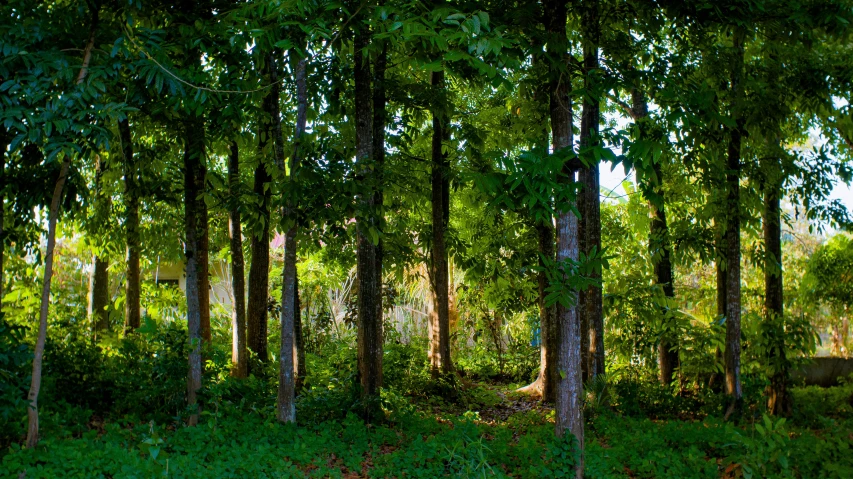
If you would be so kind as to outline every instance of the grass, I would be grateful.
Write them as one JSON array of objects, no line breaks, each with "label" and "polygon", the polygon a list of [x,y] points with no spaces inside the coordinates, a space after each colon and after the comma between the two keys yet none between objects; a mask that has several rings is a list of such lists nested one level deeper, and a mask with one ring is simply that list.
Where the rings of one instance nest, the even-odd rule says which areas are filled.
[{"label": "grass", "polygon": [[[1,454],[0,476],[17,479],[23,470],[28,478],[302,478],[396,477],[401,478],[468,477],[560,477],[568,472],[572,459],[570,446],[553,440],[553,411],[499,386],[477,385],[468,389],[465,401],[444,402],[435,398],[412,400],[389,393],[383,402],[388,410],[387,422],[375,426],[367,425],[354,414],[315,424],[283,425],[276,423],[272,409],[246,407],[226,401],[204,412],[201,424],[195,428],[126,419],[105,423],[90,418],[71,427],[68,411],[46,415],[47,433],[37,449],[29,450],[14,444]],[[801,388],[794,393],[803,407],[791,422],[756,416],[736,426],[711,416],[698,420],[661,419],[621,414],[609,406],[588,414],[585,463],[587,478],[672,478],[766,477],[853,478],[853,420],[849,414],[850,386],[828,389]],[[821,410],[814,410],[813,401],[821,401]],[[87,413],[77,411],[78,419]]]}]

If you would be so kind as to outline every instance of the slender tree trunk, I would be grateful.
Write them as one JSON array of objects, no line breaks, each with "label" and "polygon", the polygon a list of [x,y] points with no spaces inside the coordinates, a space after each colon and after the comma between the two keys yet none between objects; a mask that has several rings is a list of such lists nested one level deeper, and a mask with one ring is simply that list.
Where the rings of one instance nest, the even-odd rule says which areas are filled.
[{"label": "slender tree trunk", "polygon": [[[31,384],[28,394],[29,407],[28,411],[28,426],[26,442],[26,447],[33,448],[37,445],[39,438],[39,426],[38,403],[42,374],[42,366],[46,337],[47,319],[49,308],[57,223],[62,194],[72,159],[66,155],[61,166],[55,185],[48,216],[47,250],[45,256],[45,265],[39,314],[39,326],[36,344],[34,351]],[[86,78],[94,44],[99,18],[99,9],[91,10],[90,31],[89,38],[83,54],[83,62],[76,81],[77,85],[81,84]]]},{"label": "slender tree trunk", "polygon": [[252,235],[250,240],[251,260],[249,271],[249,285],[247,309],[247,336],[248,346],[257,356],[260,361],[266,362],[269,358],[267,337],[268,325],[268,296],[270,253],[269,246],[270,232],[269,225],[270,217],[269,206],[271,199],[268,186],[271,181],[271,177],[262,159],[254,173],[254,180],[253,193],[260,199],[261,203],[258,209],[258,215],[263,223],[259,231]]},{"label": "slender tree trunk", "polygon": [[[296,378],[298,355],[296,350],[295,329],[296,317],[299,313],[297,273],[297,244],[296,237],[298,233],[297,201],[294,195],[289,192],[283,213],[283,222],[287,230],[285,234],[285,251],[282,277],[281,342],[279,357],[278,419],[282,422],[295,422],[295,408]],[[306,69],[308,58],[303,56],[296,64],[293,70],[295,79],[297,96],[297,115],[294,138],[294,150],[290,160],[290,175],[288,183],[291,187],[295,186],[297,172],[301,159],[301,143],[306,127],[307,102]],[[280,118],[276,117],[274,129],[281,132]],[[276,71],[273,75],[274,81],[278,84]],[[276,141],[280,139],[282,135],[276,134]],[[281,162],[283,167],[283,150]]]},{"label": "slender tree trunk", "polygon": [[71,160],[67,155],[62,164],[55,186],[51,202],[48,219],[47,251],[45,257],[45,265],[40,308],[38,336],[34,352],[32,379],[28,397],[30,403],[28,411],[28,420],[27,447],[31,448],[36,446],[39,438],[38,397],[40,393],[42,365],[46,337],[47,319],[50,300],[50,288],[53,270],[56,230],[56,226],[63,190]]},{"label": "slender tree trunk", "polygon": [[131,132],[128,119],[119,120],[119,132],[124,161],[125,190],[124,195],[126,211],[125,216],[126,240],[126,272],[125,331],[130,332],[140,327],[141,321],[140,298],[141,291],[140,278],[139,213],[139,195],[137,181],[137,168],[134,156]]},{"label": "slender tree trunk", "polygon": [[[197,251],[198,261],[198,268],[200,319],[200,329],[202,340],[209,344],[212,339],[212,335],[210,319],[210,286],[209,263],[209,220],[207,204],[203,198],[206,191],[206,165],[204,156],[201,156],[197,180],[199,189],[199,195],[197,199],[198,233],[199,246]],[[202,123],[200,130],[202,137],[200,141],[203,151],[205,129]]]},{"label": "slender tree trunk", "polygon": [[[266,362],[269,356],[267,334],[268,328],[270,245],[270,206],[271,200],[270,185],[272,178],[267,166],[270,162],[263,160],[269,156],[267,149],[271,138],[273,142],[273,148],[278,147],[275,142],[272,124],[274,116],[277,116],[280,92],[278,88],[271,88],[263,102],[263,117],[260,123],[261,132],[258,148],[259,163],[254,172],[253,192],[259,202],[258,215],[262,224],[259,231],[255,231],[251,238],[251,261],[249,273],[249,284],[247,318],[247,332],[248,346],[257,356],[260,361]],[[272,77],[270,61],[274,61],[272,56],[268,55],[264,73],[267,78]]]},{"label": "slender tree trunk", "polygon": [[229,216],[229,230],[233,303],[232,318],[232,376],[239,378],[244,378],[248,376],[248,371],[246,335],[245,278],[242,236],[241,216],[239,207],[242,188],[240,184],[239,171],[239,148],[235,140],[231,142],[228,171],[230,201]]},{"label": "slender tree trunk", "polygon": [[448,168],[447,158],[442,150],[448,134],[445,96],[444,71],[432,72],[431,82],[434,92],[434,102],[432,116],[433,131],[432,138],[431,194],[432,212],[432,238],[430,278],[433,307],[429,318],[430,332],[430,345],[429,356],[433,380],[452,372],[452,365],[450,355],[449,326],[449,295],[447,255],[445,243],[445,233],[448,223],[447,217],[449,193]]},{"label": "slender tree trunk", "polygon": [[[583,475],[584,430],[582,409],[581,330],[577,304],[577,292],[568,306],[559,305],[557,309],[556,325],[558,350],[557,361],[558,380],[556,385],[555,412],[555,434],[562,438],[568,433],[575,437],[579,450],[579,461],[576,467],[576,477],[580,479]],[[573,140],[572,128],[571,87],[570,77],[567,72],[567,42],[565,33],[567,18],[566,3],[550,0],[545,2],[544,22],[549,36],[548,49],[566,60],[549,64],[550,76],[550,120],[552,131],[552,146],[555,152],[572,146]],[[559,212],[557,216],[557,235],[556,262],[576,261],[579,257],[579,233],[578,218],[569,210]],[[568,175],[567,181],[574,181],[577,166],[570,162],[566,168]]]},{"label": "slender tree trunk", "polygon": [[[727,313],[726,270],[725,268],[727,243],[725,228],[725,211],[720,211],[715,219],[714,230],[715,269],[716,285],[716,308],[717,318],[724,318]],[[712,373],[708,384],[709,388],[716,388],[718,384],[724,382],[723,378],[724,374],[724,359],[722,349],[718,346],[715,350],[715,367],[723,363],[722,374],[716,370]]]},{"label": "slender tree trunk", "polygon": [[[673,269],[671,259],[671,247],[665,209],[663,202],[663,192],[660,193],[661,203],[658,207],[651,200],[649,203],[652,216],[650,227],[650,245],[654,263],[655,283],[662,287],[665,300],[668,304],[661,308],[661,317],[665,325],[658,348],[659,368],[661,383],[667,385],[673,383],[675,370],[679,367],[679,350],[677,340],[675,336],[675,323],[669,311],[669,304],[674,298],[674,288]],[[661,178],[659,165],[654,165],[657,176]]]},{"label": "slender tree trunk", "polygon": [[[374,163],[374,175],[376,182],[374,193],[374,204],[376,211],[377,229],[381,232],[385,230],[384,211],[384,171],[385,149],[386,103],[385,75],[387,68],[387,55],[388,47],[387,42],[383,42],[382,48],[377,55],[374,63],[372,97],[373,107],[372,142]],[[379,292],[376,298],[377,319],[382,323],[384,310],[383,303],[383,268],[384,246],[381,233],[375,252],[375,266],[379,283]]]},{"label": "slender tree trunk", "polygon": [[[584,40],[583,44],[584,58],[583,69],[585,74],[584,85],[589,93],[584,96],[580,141],[582,149],[598,143],[600,116],[600,102],[595,91],[593,76],[599,67],[598,49],[599,27],[598,0],[587,0],[583,8]],[[583,347],[584,376],[590,378],[604,373],[604,355],[602,297],[601,287],[592,286],[580,292],[579,310],[581,317]],[[581,170],[580,179],[583,186],[579,198],[579,210],[581,214],[581,248],[587,254],[601,250],[601,240],[599,178],[598,163]],[[591,276],[600,279],[602,274],[596,270]]]},{"label": "slender tree trunk", "polygon": [[[203,304],[200,290],[203,284],[200,277],[205,273],[201,263],[207,258],[201,251],[205,245],[203,241],[202,222],[207,217],[201,214],[199,197],[204,191],[204,139],[203,125],[198,117],[188,120],[185,129],[184,173],[185,179],[185,237],[187,317],[189,338],[188,403],[190,407],[197,406],[197,392],[201,387],[202,365],[201,353],[202,337],[202,314]],[[198,412],[196,411],[190,415],[188,423],[192,427],[198,423]]]},{"label": "slender tree trunk", "polygon": [[365,188],[359,198],[360,213],[357,224],[358,331],[357,335],[359,376],[365,417],[369,421],[373,419],[380,388],[383,381],[382,355],[383,341],[382,321],[377,303],[381,298],[381,281],[377,269],[377,242],[373,239],[377,231],[377,224],[375,188],[376,178],[372,172],[374,166],[373,137],[373,119],[370,64],[367,57],[370,35],[364,26],[355,35],[354,60],[356,143],[358,170]]},{"label": "slender tree trunk", "polygon": [[741,358],[741,305],[740,260],[741,256],[740,241],[740,212],[739,191],[742,132],[744,121],[741,111],[741,100],[740,83],[743,71],[744,53],[744,41],[745,31],[739,27],[734,34],[734,47],[737,53],[732,70],[731,90],[735,98],[732,111],[737,126],[729,129],[730,137],[728,146],[726,183],[727,187],[727,202],[726,207],[728,216],[726,223],[727,251],[726,291],[727,296],[726,333],[726,391],[731,397],[731,403],[726,415],[728,417],[742,408],[742,391],[740,378]]},{"label": "slender tree trunk", "polygon": [[768,360],[776,366],[770,378],[770,385],[768,389],[768,411],[774,415],[789,415],[792,411],[792,399],[788,389],[790,377],[785,350],[784,328],[782,319],[784,314],[782,263],[780,196],[782,177],[779,159],[769,159],[763,161],[762,169],[765,173],[764,192],[763,230],[765,246],[764,270],[765,288],[765,320],[774,332],[773,336],[777,342],[770,345]]},{"label": "slender tree trunk", "polygon": [[547,306],[546,301],[548,282],[545,269],[546,263],[543,258],[554,260],[554,229],[550,222],[541,222],[536,225],[538,240],[539,265],[540,269],[537,275],[538,289],[538,303],[540,318],[540,370],[536,380],[529,385],[517,390],[519,392],[538,394],[543,402],[555,402],[555,389],[558,378],[556,365],[558,345],[554,343],[557,336],[556,325],[556,308]]},{"label": "slender tree trunk", "polygon": [[[671,250],[665,205],[662,165],[658,162],[653,164],[654,177],[649,186],[651,194],[648,199],[651,218],[650,224],[649,247],[654,266],[655,283],[663,289],[664,297],[668,304],[674,297],[674,278],[671,257]],[[661,319],[665,326],[658,347],[658,355],[660,379],[661,383],[666,385],[671,384],[674,378],[674,372],[679,366],[679,355],[678,344],[671,334],[674,325],[667,305],[661,308]],[[640,124],[641,131],[644,127],[642,121],[648,117],[648,108],[645,96],[640,89],[632,89],[632,113],[634,120]]]},{"label": "slender tree trunk", "polygon": [[[88,314],[95,336],[98,337],[99,333],[109,329],[109,313],[106,309],[110,303],[109,290],[109,283],[108,262],[99,255],[93,254],[93,270],[90,276]],[[102,181],[104,165],[98,154],[95,158],[95,196],[94,215],[99,220],[96,227],[101,228],[106,226],[104,220],[110,208],[110,198],[104,195]]]}]

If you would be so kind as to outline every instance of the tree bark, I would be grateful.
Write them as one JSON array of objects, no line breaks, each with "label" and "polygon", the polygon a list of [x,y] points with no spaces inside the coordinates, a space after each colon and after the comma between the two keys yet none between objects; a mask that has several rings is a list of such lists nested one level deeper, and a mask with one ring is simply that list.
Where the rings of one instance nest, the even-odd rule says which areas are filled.
[{"label": "tree bark", "polygon": [[270,253],[269,247],[270,231],[269,224],[270,218],[269,205],[271,198],[268,186],[272,179],[262,159],[261,163],[255,168],[253,191],[261,202],[258,208],[258,214],[263,224],[258,232],[252,235],[250,242],[251,256],[247,310],[247,336],[248,346],[255,354],[261,362],[266,362],[269,358],[267,337],[268,325],[268,296]]},{"label": "tree bark", "polygon": [[[298,315],[297,250],[298,219],[297,214],[298,205],[295,197],[292,193],[286,198],[282,221],[287,229],[285,236],[285,251],[282,277],[281,342],[279,357],[278,420],[282,422],[295,422],[295,400],[298,353],[296,349],[295,330],[296,316]],[[296,64],[293,70],[296,84],[297,114],[294,138],[294,150],[290,159],[288,185],[293,187],[297,179],[296,175],[301,161],[301,143],[306,127],[307,102],[306,69],[308,58],[303,56]],[[274,129],[280,133],[280,117],[277,115],[274,121]],[[274,70],[273,79],[277,85],[277,68],[273,65]],[[281,135],[276,134],[276,141],[280,141]],[[283,167],[283,150],[281,161]]]},{"label": "tree bark", "polygon": [[248,365],[246,335],[245,282],[245,273],[242,236],[241,216],[239,207],[240,203],[241,187],[239,175],[239,147],[235,140],[231,142],[228,169],[228,174],[230,201],[229,216],[229,234],[230,244],[233,305],[232,312],[232,364],[231,373],[234,377],[243,378],[248,377]]},{"label": "tree bark", "polygon": [[432,217],[432,242],[430,268],[430,282],[433,305],[429,318],[430,343],[429,354],[431,369],[431,376],[435,379],[452,371],[449,334],[449,297],[448,268],[445,235],[448,223],[449,197],[448,165],[447,157],[442,150],[449,133],[445,97],[444,71],[432,72],[431,83],[433,88],[432,127],[431,203]]},{"label": "tree bark", "polygon": [[742,133],[744,123],[740,102],[741,97],[740,84],[743,70],[744,56],[744,39],[745,33],[742,28],[737,28],[734,35],[735,60],[732,68],[731,91],[733,96],[732,113],[736,124],[735,128],[728,128],[730,135],[727,154],[727,171],[726,175],[727,193],[726,208],[727,212],[726,231],[727,244],[726,289],[727,302],[726,317],[726,392],[732,399],[726,416],[736,413],[742,408],[742,390],[740,378],[741,358],[741,299],[740,266],[741,251],[740,246],[740,212],[739,191]]},{"label": "tree bark", "polygon": [[299,281],[297,272],[295,279],[295,306],[294,337],[294,356],[296,375],[295,389],[297,393],[303,388],[307,372],[307,367],[305,353],[302,321],[301,308],[301,302],[299,294]]},{"label": "tree bark", "polygon": [[137,180],[138,173],[134,155],[131,132],[128,119],[119,120],[119,133],[124,160],[125,192],[124,190],[125,208],[126,248],[125,331],[130,332],[140,327],[141,321],[140,298],[141,293],[140,276],[139,215],[139,194]]},{"label": "tree bark", "polygon": [[[576,477],[580,479],[583,475],[584,426],[582,409],[581,332],[577,303],[577,292],[573,292],[568,306],[559,305],[557,309],[556,325],[558,350],[557,361],[558,380],[556,385],[555,412],[555,434],[562,439],[568,432],[575,437],[579,450]],[[549,38],[548,50],[555,54],[559,60],[549,65],[550,81],[550,120],[552,132],[552,146],[555,152],[573,146],[571,97],[571,85],[566,66],[568,62],[566,33],[567,13],[565,2],[546,0],[544,21]],[[577,260],[579,256],[579,235],[578,218],[569,210],[562,210],[557,215],[557,236],[556,259],[558,263]],[[571,162],[567,166],[568,177],[565,181],[575,180],[576,168]]]},{"label": "tree bark", "polygon": [[382,322],[384,310],[383,303],[383,268],[384,246],[381,232],[385,231],[384,210],[384,171],[385,149],[386,101],[385,76],[387,68],[387,57],[388,47],[387,42],[383,42],[382,47],[376,56],[374,63],[372,97],[373,106],[372,143],[374,163],[374,175],[376,182],[374,193],[374,205],[376,209],[377,228],[380,232],[379,240],[375,252],[375,266],[378,277],[379,287],[379,292],[376,298],[377,319]]},{"label": "tree bark", "polygon": [[764,183],[763,231],[765,247],[764,269],[765,291],[765,320],[774,333],[773,337],[777,342],[770,345],[768,361],[775,363],[768,390],[768,412],[773,415],[790,415],[792,411],[792,399],[788,389],[790,378],[785,349],[783,314],[784,316],[781,233],[781,217],[780,202],[782,179],[780,160],[775,158],[762,161],[762,169],[766,176]]},{"label": "tree bark", "polygon": [[67,155],[62,164],[56,181],[49,211],[48,222],[47,249],[45,257],[45,265],[39,317],[39,326],[37,340],[34,352],[31,385],[28,395],[28,399],[30,403],[28,411],[28,428],[26,444],[28,448],[36,447],[39,437],[38,399],[41,383],[43,357],[46,337],[47,319],[50,300],[50,289],[53,270],[54,254],[56,239],[56,227],[63,190],[69,170],[71,159]]},{"label": "tree bark", "polygon": [[[272,178],[267,168],[268,161],[263,160],[269,156],[267,149],[271,138],[273,142],[273,149],[277,148],[273,130],[273,118],[277,116],[280,93],[278,88],[271,88],[264,98],[258,148],[259,163],[254,172],[253,193],[259,202],[258,215],[262,224],[259,232],[255,231],[251,238],[251,261],[249,273],[249,284],[247,318],[247,332],[248,346],[257,356],[260,361],[266,362],[269,356],[267,335],[268,329],[269,281],[270,251],[270,208],[271,198],[270,185]],[[272,77],[270,62],[275,60],[272,55],[267,55],[264,71],[266,78]]]},{"label": "tree bark", "polygon": [[[201,291],[204,284],[201,277],[206,270],[202,264],[208,256],[201,252],[206,245],[203,239],[202,221],[206,222],[206,217],[200,210],[203,199],[199,202],[199,196],[203,195],[205,173],[203,164],[204,158],[204,139],[203,125],[199,118],[190,118],[185,125],[184,173],[185,179],[185,237],[187,317],[188,327],[189,353],[188,388],[187,399],[190,407],[197,406],[197,392],[201,387],[202,365],[201,353],[202,337],[202,311],[204,306]],[[195,410],[190,416],[188,422],[190,426],[197,425],[199,414]]]},{"label": "tree bark", "polygon": [[538,243],[539,264],[540,270],[537,274],[538,292],[537,304],[539,309],[540,319],[540,369],[537,378],[533,383],[517,390],[519,392],[538,395],[543,402],[554,403],[558,376],[556,365],[558,358],[557,354],[558,346],[555,341],[559,333],[554,329],[557,325],[556,316],[557,312],[554,306],[547,306],[546,302],[548,282],[548,277],[545,269],[547,265],[544,259],[555,260],[554,229],[550,221],[536,224]]},{"label": "tree bark", "polygon": [[[98,337],[99,333],[109,329],[109,313],[106,309],[110,303],[108,262],[97,254],[93,254],[93,270],[90,276],[88,314],[95,336]],[[110,198],[104,195],[102,181],[104,165],[98,154],[95,158],[95,185],[94,216],[100,221],[96,221],[96,228],[105,227],[104,217],[108,214],[110,207]]]},{"label": "tree bark", "polygon": [[[40,391],[42,372],[42,366],[46,337],[47,319],[49,308],[57,223],[62,194],[70,166],[71,157],[66,155],[61,166],[55,185],[48,216],[48,226],[47,249],[45,257],[45,265],[39,314],[39,327],[36,345],[34,351],[31,384],[28,394],[29,407],[28,412],[28,427],[26,441],[26,447],[33,448],[37,445],[39,438],[38,398]],[[90,30],[89,38],[83,53],[82,65],[77,77],[76,84],[80,85],[86,78],[94,44],[99,18],[99,7],[91,11]]]},{"label": "tree bark", "polygon": [[[663,174],[661,162],[653,163],[653,172],[654,176],[649,183],[650,194],[648,200],[651,219],[650,224],[649,244],[650,254],[654,267],[655,284],[661,287],[667,304],[661,308],[661,317],[664,327],[658,347],[658,356],[660,380],[662,384],[667,385],[672,384],[674,377],[674,372],[679,366],[679,353],[677,341],[671,333],[674,325],[670,314],[668,304],[674,299],[674,280],[673,267],[671,259],[671,249],[665,205],[665,194],[663,188]],[[645,96],[640,89],[632,89],[632,115],[635,121],[639,123],[641,134],[644,129],[643,120],[648,117],[648,108]]]},{"label": "tree bark", "polygon": [[373,145],[373,120],[370,65],[367,50],[371,38],[366,26],[361,26],[355,37],[354,62],[356,145],[358,172],[365,189],[358,198],[360,213],[357,222],[358,329],[357,336],[359,375],[365,417],[369,422],[378,414],[377,403],[380,388],[383,381],[383,341],[382,320],[377,302],[381,300],[381,279],[377,270],[377,246],[372,237],[378,233],[377,224],[375,187],[376,179],[373,173],[375,167]]},{"label": "tree bark", "polygon": [[[599,27],[598,0],[588,0],[583,9],[584,39],[583,46],[584,58],[583,62],[584,78],[584,86],[587,92],[584,96],[580,138],[581,148],[590,147],[598,143],[600,116],[600,102],[595,91],[593,76],[599,67],[598,49]],[[601,287],[591,286],[580,293],[579,311],[581,316],[584,380],[604,373],[604,355],[602,297]],[[597,162],[581,170],[579,179],[583,185],[579,198],[581,238],[581,249],[588,255],[594,250],[601,251],[600,199],[599,173]],[[600,271],[594,271],[590,277],[601,279]]]}]

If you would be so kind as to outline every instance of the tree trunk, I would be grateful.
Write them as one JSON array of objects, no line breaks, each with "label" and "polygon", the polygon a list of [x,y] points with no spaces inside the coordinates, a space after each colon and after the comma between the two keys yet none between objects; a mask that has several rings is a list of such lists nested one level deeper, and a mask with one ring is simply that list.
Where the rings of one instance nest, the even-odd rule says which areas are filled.
[{"label": "tree trunk", "polygon": [[[51,200],[48,218],[48,226],[47,249],[45,257],[45,265],[39,314],[39,329],[34,353],[30,388],[28,394],[29,407],[27,411],[28,415],[28,427],[26,441],[26,447],[33,448],[38,444],[39,434],[38,398],[40,391],[42,372],[42,366],[46,337],[47,319],[49,309],[56,231],[56,225],[58,218],[62,193],[72,158],[66,155],[60,168]],[[91,17],[89,38],[83,54],[83,62],[76,81],[77,85],[81,84],[86,78],[94,44],[96,32],[99,20],[99,10],[91,10]]]},{"label": "tree trunk", "polygon": [[[727,309],[726,276],[726,251],[727,245],[725,229],[725,212],[721,209],[714,221],[714,240],[715,262],[716,294],[716,312],[717,320],[725,318]],[[723,383],[724,369],[724,360],[723,353],[719,345],[715,350],[715,370],[711,375],[708,385],[709,388],[717,388],[717,384]],[[723,374],[716,369],[721,363]]]},{"label": "tree trunk", "polygon": [[[386,116],[386,101],[385,76],[387,68],[387,53],[388,47],[387,42],[383,42],[382,47],[374,62],[372,98],[373,105],[372,142],[374,163],[374,175],[376,182],[374,193],[374,206],[376,210],[377,229],[381,232],[385,230],[384,211],[384,187],[385,134]],[[379,285],[379,290],[376,300],[377,320],[382,322],[384,310],[383,305],[383,266],[384,246],[381,233],[375,252],[375,264]]]},{"label": "tree trunk", "polygon": [[[559,305],[557,309],[556,325],[558,350],[557,361],[558,380],[556,385],[555,412],[555,434],[561,438],[567,433],[572,434],[577,441],[579,462],[576,467],[576,477],[580,479],[583,475],[584,430],[582,408],[581,331],[577,305],[577,294],[575,291],[568,306]],[[567,19],[566,3],[549,0],[545,2],[544,22],[549,36],[548,47],[562,60],[549,64],[550,82],[550,118],[552,133],[552,146],[555,152],[572,146],[572,112],[570,95],[571,87],[570,78],[567,72],[567,43],[565,30]],[[578,218],[568,209],[557,214],[557,236],[556,259],[558,263],[577,260],[579,256],[579,237]],[[567,164],[568,177],[565,181],[572,181],[576,174],[576,165]]]},{"label": "tree trunk", "polygon": [[269,356],[267,339],[269,269],[270,260],[269,241],[270,234],[269,225],[270,217],[269,206],[271,199],[269,190],[267,185],[271,182],[271,178],[262,159],[261,163],[255,168],[253,192],[261,201],[258,211],[262,225],[259,232],[251,236],[251,260],[249,272],[249,285],[247,309],[247,334],[248,348],[253,351],[261,362],[266,362]]},{"label": "tree trunk", "polygon": [[[296,318],[298,314],[297,253],[297,244],[296,237],[298,233],[297,201],[294,194],[288,194],[283,213],[283,226],[288,229],[285,234],[285,251],[282,277],[281,340],[279,357],[278,420],[282,422],[295,422],[295,408],[296,378],[298,355],[296,350],[295,329]],[[306,129],[307,95],[306,76],[307,56],[298,60],[293,70],[296,84],[297,102],[297,114],[294,138],[294,150],[290,159],[288,185],[292,188],[297,180],[296,176],[300,163],[302,137]],[[281,139],[280,117],[276,115],[274,126],[277,142]],[[273,65],[273,81],[278,84],[278,69]],[[280,160],[283,167],[283,149]]]},{"label": "tree trunk", "polygon": [[140,298],[141,291],[140,278],[139,216],[139,194],[137,182],[137,167],[135,163],[131,132],[128,119],[119,120],[119,132],[124,161],[125,190],[124,194],[125,204],[126,252],[126,272],[125,331],[130,332],[140,327],[141,321]]},{"label": "tree trunk", "polygon": [[726,207],[727,212],[726,231],[727,244],[726,289],[727,302],[726,317],[726,392],[732,397],[726,416],[736,413],[742,408],[742,391],[740,378],[741,332],[740,235],[740,213],[739,190],[742,132],[744,121],[741,111],[741,101],[740,83],[743,70],[744,54],[744,39],[745,33],[742,28],[737,28],[734,35],[734,47],[737,53],[732,70],[731,89],[735,99],[731,109],[737,126],[728,129],[730,136],[728,147],[726,182],[727,186]]},{"label": "tree trunk", "polygon": [[519,389],[518,392],[531,393],[539,396],[543,402],[555,402],[555,389],[558,378],[556,365],[558,345],[554,343],[558,333],[554,329],[556,325],[556,308],[547,306],[546,301],[548,283],[545,258],[554,261],[554,229],[550,222],[540,222],[536,226],[538,241],[539,266],[541,270],[537,273],[538,293],[538,298],[537,302],[540,316],[540,370],[536,380],[529,385]]},{"label": "tree trunk", "polygon": [[782,173],[779,159],[765,159],[761,168],[765,172],[764,195],[763,230],[765,249],[764,268],[765,290],[765,320],[773,332],[775,343],[770,345],[768,361],[774,365],[768,390],[768,410],[770,414],[788,416],[792,411],[792,399],[788,389],[790,378],[785,349],[784,326],[783,317],[784,313],[782,263],[780,198],[782,182]]},{"label": "tree trunk", "polygon": [[377,400],[383,380],[382,360],[383,342],[382,320],[377,302],[381,300],[381,281],[377,269],[377,242],[372,238],[378,234],[377,224],[375,188],[376,178],[371,174],[374,166],[373,137],[373,121],[370,64],[366,53],[371,38],[369,33],[363,25],[355,35],[354,56],[354,65],[356,141],[358,172],[364,186],[358,200],[360,209],[357,225],[358,330],[357,335],[359,376],[365,417],[369,422],[377,413]]},{"label": "tree trunk", "polygon": [[[658,355],[660,379],[661,383],[666,385],[672,384],[674,377],[674,372],[679,366],[679,353],[677,340],[673,335],[675,325],[669,312],[669,303],[674,299],[674,282],[673,267],[671,259],[671,246],[666,215],[662,165],[658,162],[653,164],[653,170],[654,176],[649,183],[650,194],[648,200],[651,219],[650,224],[649,247],[654,267],[655,284],[661,286],[667,305],[661,307],[661,318],[664,325],[660,341],[658,345]],[[645,96],[640,89],[632,89],[632,114],[635,121],[639,123],[642,132],[644,128],[643,121],[648,115],[648,108]]]},{"label": "tree trunk", "polygon": [[[108,262],[98,255],[93,254],[93,270],[90,276],[88,314],[95,336],[98,337],[99,333],[109,329],[109,313],[107,309],[110,301],[109,286]],[[99,155],[95,156],[95,217],[101,220],[107,215],[110,208],[110,199],[103,194],[102,178],[104,165],[101,160]],[[106,227],[105,221],[97,221],[96,228]]]},{"label": "tree trunk", "polygon": [[[599,143],[600,104],[592,77],[599,68],[598,48],[599,28],[598,0],[589,0],[583,9],[584,39],[583,43],[584,59],[583,63],[584,77],[584,86],[588,93],[584,95],[580,137],[581,148],[594,146]],[[581,314],[583,359],[585,379],[604,373],[604,355],[602,297],[601,287],[592,286],[580,292],[579,313]],[[580,180],[583,185],[579,198],[581,247],[586,254],[601,250],[601,240],[599,179],[598,162],[580,171]],[[591,276],[600,279],[601,271],[594,271]],[[594,161],[590,155],[589,160]]]},{"label": "tree trunk", "polygon": [[432,243],[430,263],[430,282],[433,306],[429,319],[430,341],[429,355],[432,377],[435,379],[452,371],[450,352],[449,325],[448,269],[445,236],[448,223],[447,215],[449,195],[448,166],[447,157],[442,150],[449,133],[445,98],[444,71],[432,72],[431,83],[433,88],[432,127],[431,203],[432,217]]},{"label": "tree trunk", "polygon": [[246,335],[245,278],[241,218],[239,206],[241,202],[241,187],[239,175],[239,148],[235,140],[231,142],[228,169],[228,174],[230,201],[229,216],[229,230],[233,303],[232,316],[232,367],[231,372],[234,377],[243,378],[248,377],[248,371]]},{"label": "tree trunk", "polygon": [[[207,204],[204,199],[206,184],[206,166],[204,156],[201,155],[197,179],[199,191],[196,210],[198,223],[199,246],[197,251],[198,261],[199,302],[200,310],[200,332],[203,341],[209,344],[212,339],[212,334],[210,320],[210,286],[209,263],[209,221]],[[205,129],[202,123],[200,130],[202,137],[200,141],[203,155]]]},{"label": "tree trunk", "polygon": [[49,212],[48,221],[47,249],[45,257],[45,265],[39,317],[39,326],[37,340],[34,352],[31,386],[28,395],[30,406],[28,410],[28,430],[26,444],[28,448],[36,447],[39,437],[38,397],[40,393],[42,365],[46,337],[47,319],[50,300],[50,290],[53,268],[56,233],[56,227],[63,190],[70,166],[70,157],[66,156],[62,164],[56,181]]},{"label": "tree trunk", "polygon": [[[202,335],[202,296],[200,290],[203,284],[201,277],[206,269],[201,266],[206,257],[201,251],[205,245],[203,240],[202,221],[206,219],[199,210],[200,206],[199,196],[203,194],[205,173],[203,165],[204,155],[204,139],[203,125],[197,117],[187,121],[185,135],[184,167],[185,185],[185,237],[187,317],[189,342],[189,353],[188,388],[187,399],[190,407],[197,406],[197,392],[201,387],[202,365],[201,353]],[[191,427],[197,424],[199,415],[197,410],[190,414],[188,423]]]}]

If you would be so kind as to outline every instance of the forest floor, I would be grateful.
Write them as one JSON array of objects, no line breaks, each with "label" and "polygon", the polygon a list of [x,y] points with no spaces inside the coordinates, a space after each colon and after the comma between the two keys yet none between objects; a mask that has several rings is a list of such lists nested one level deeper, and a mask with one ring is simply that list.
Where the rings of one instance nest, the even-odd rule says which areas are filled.
[{"label": "forest floor", "polygon": [[[462,401],[448,402],[432,397],[411,398],[389,395],[383,405],[396,407],[384,424],[370,426],[352,413],[322,422],[294,426],[277,424],[272,410],[248,410],[224,403],[203,412],[201,425],[192,429],[123,419],[105,423],[91,418],[83,425],[54,415],[44,418],[49,425],[38,448],[29,451],[15,444],[2,453],[1,478],[139,478],[146,477],[195,478],[324,478],[545,477],[565,477],[573,461],[569,444],[553,440],[553,410],[505,385],[470,384]],[[796,399],[805,402],[793,420],[774,420],[755,414],[736,425],[710,415],[686,419],[643,408],[642,398],[634,411],[620,403],[587,412],[585,471],[589,478],[853,477],[853,388],[848,386],[828,389],[802,388],[795,390]]]}]

